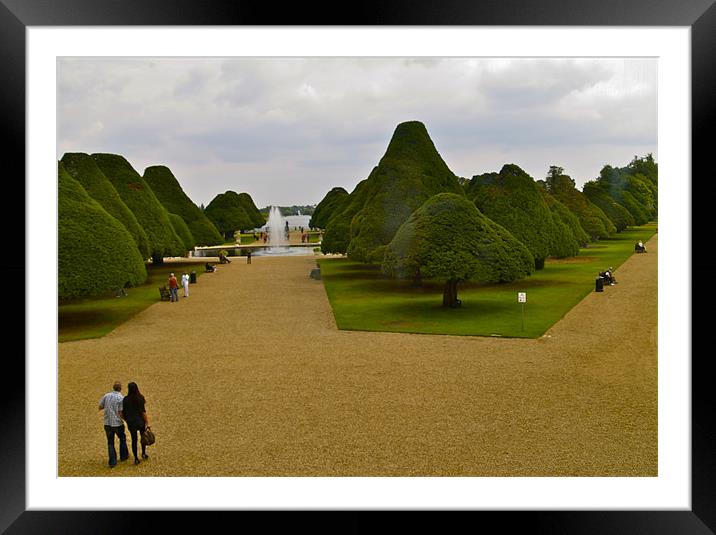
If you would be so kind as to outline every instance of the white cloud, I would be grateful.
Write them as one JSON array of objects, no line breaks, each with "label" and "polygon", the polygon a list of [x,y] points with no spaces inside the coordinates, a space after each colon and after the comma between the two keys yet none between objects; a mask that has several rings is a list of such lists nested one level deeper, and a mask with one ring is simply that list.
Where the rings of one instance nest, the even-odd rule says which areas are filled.
[{"label": "white cloud", "polygon": [[214,196],[229,189],[251,193],[258,205],[316,203],[335,185],[351,190],[380,160],[397,123],[408,120],[423,121],[446,162],[457,175],[466,176],[499,169],[503,163],[516,163],[540,179],[551,163],[574,169],[578,185],[597,175],[602,164],[625,165],[634,154],[656,153],[656,59],[380,58],[64,58],[58,64],[58,159],[65,151],[121,153],[142,172],[145,166],[161,163],[170,167],[194,202],[207,204]]}]

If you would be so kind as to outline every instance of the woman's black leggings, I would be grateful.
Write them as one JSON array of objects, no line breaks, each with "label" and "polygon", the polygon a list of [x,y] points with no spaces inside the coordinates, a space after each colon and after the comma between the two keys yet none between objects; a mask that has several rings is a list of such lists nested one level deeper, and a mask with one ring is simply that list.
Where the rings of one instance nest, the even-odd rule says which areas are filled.
[{"label": "woman's black leggings", "polygon": [[[137,451],[138,433],[141,433],[145,431],[145,425],[138,427],[128,426],[129,432],[131,436],[131,448],[135,459],[138,459]],[[146,445],[142,444],[142,454],[144,455],[146,452]]]}]

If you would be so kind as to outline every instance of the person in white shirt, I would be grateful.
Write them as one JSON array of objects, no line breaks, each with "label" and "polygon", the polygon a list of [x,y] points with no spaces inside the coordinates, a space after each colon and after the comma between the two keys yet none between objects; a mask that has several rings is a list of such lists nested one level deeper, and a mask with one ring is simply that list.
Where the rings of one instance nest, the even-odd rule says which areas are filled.
[{"label": "person in white shirt", "polygon": [[115,434],[119,438],[120,450],[120,461],[124,461],[128,459],[129,455],[124,427],[123,398],[121,391],[122,386],[120,382],[115,382],[113,386],[113,391],[106,394],[99,400],[99,410],[104,410],[104,427],[107,439],[109,460],[109,467],[112,468],[117,464],[117,457],[114,438]]},{"label": "person in white shirt", "polygon": [[184,297],[188,297],[189,295],[189,276],[186,272],[182,274],[181,283],[183,287],[184,293]]}]

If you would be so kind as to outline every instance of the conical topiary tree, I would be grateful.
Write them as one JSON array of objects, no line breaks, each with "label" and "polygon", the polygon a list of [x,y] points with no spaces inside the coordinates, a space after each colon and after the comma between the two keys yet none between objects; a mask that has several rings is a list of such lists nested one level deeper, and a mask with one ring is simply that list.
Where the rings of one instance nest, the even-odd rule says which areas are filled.
[{"label": "conical topiary tree", "polygon": [[162,263],[165,256],[179,256],[184,253],[185,246],[181,239],[176,233],[170,221],[168,212],[156,197],[148,183],[136,172],[125,158],[119,155],[109,154],[93,154],[92,157],[100,169],[110,181],[125,203],[132,211],[149,238],[151,256],[154,263]]},{"label": "conical topiary tree", "polygon": [[552,214],[533,178],[515,164],[509,164],[502,167],[499,173],[489,173],[473,177],[466,189],[467,196],[473,200],[480,211],[492,220],[506,228],[516,238],[526,245],[534,257],[536,269],[543,269],[545,260],[555,247],[554,240],[558,238],[564,238],[564,234],[558,234]]},{"label": "conical topiary tree", "polygon": [[[458,180],[440,156],[422,123],[412,121],[399,124],[396,128],[385,154],[366,180],[351,193],[344,209],[329,220],[322,246],[323,252],[346,252],[350,258],[365,262],[381,262],[385,244],[390,242],[398,228],[420,205],[435,194],[446,192],[465,195]],[[346,242],[348,247],[341,250]],[[349,236],[344,235],[349,229]]]},{"label": "conical topiary tree", "polygon": [[181,216],[169,212],[169,219],[175,231],[182,241],[184,245],[184,253],[180,256],[184,256],[188,251],[193,250],[196,243],[189,228]]},{"label": "conical topiary tree", "polygon": [[123,224],[104,210],[65,169],[61,161],[58,167],[58,299],[98,295],[116,288],[141,284],[146,280],[147,274],[144,262],[132,236]]},{"label": "conical topiary tree", "polygon": [[60,159],[66,171],[81,184],[85,191],[111,215],[125,226],[132,236],[143,258],[149,258],[150,254],[149,239],[135,216],[119,195],[112,184],[99,168],[94,160],[89,154],[79,153],[67,153]]},{"label": "conical topiary tree", "polygon": [[238,195],[239,202],[248,216],[251,222],[251,227],[247,227],[247,229],[252,228],[258,228],[263,226],[267,221],[256,206],[252,198],[248,193],[243,192]]},{"label": "conical topiary tree", "polygon": [[227,241],[233,239],[236,231],[253,228],[254,226],[251,218],[246,212],[237,193],[230,190],[224,193],[218,194],[206,207],[204,213],[224,236]]},{"label": "conical topiary tree", "polygon": [[414,278],[419,274],[425,277],[444,280],[443,306],[454,308],[460,304],[457,295],[457,287],[460,282],[469,280],[485,282],[506,282],[525,277],[534,271],[534,258],[527,248],[503,227],[482,214],[471,201],[461,195],[445,193],[433,196],[414,212],[400,227],[386,249],[382,265],[383,272],[393,277]]},{"label": "conical topiary tree", "polygon": [[146,168],[144,172],[144,180],[148,183],[159,200],[169,213],[173,213],[181,217],[188,227],[194,240],[194,245],[209,246],[223,243],[223,238],[212,222],[208,219],[200,208],[196,206],[186,194],[170,169],[165,166],[159,165]]},{"label": "conical topiary tree", "polygon": [[578,253],[570,253],[576,246],[576,252],[581,247],[586,247],[590,239],[586,232],[582,228],[578,218],[570,210],[547,191],[546,184],[542,179],[535,182],[539,187],[545,201],[551,212],[556,224],[565,226],[574,243],[568,246],[564,252],[560,252],[559,242],[553,242],[553,246],[550,254],[555,257],[562,258],[569,256],[573,256]]},{"label": "conical topiary tree", "polygon": [[325,229],[329,220],[333,214],[342,210],[349,197],[348,191],[341,187],[333,187],[326,195],[316,206],[309,222],[309,227]]},{"label": "conical topiary tree", "polygon": [[566,206],[573,213],[578,217],[581,226],[593,241],[606,237],[616,232],[616,228],[602,210],[592,203],[588,199],[582,192],[576,189],[575,182],[569,176],[564,175],[562,167],[551,166],[545,182],[547,191]]},{"label": "conical topiary tree", "polygon": [[583,193],[590,201],[601,209],[613,223],[617,232],[621,232],[631,225],[635,225],[635,221],[632,215],[629,211],[610,196],[607,190],[600,186],[599,182],[595,181],[589,181],[583,185]]}]

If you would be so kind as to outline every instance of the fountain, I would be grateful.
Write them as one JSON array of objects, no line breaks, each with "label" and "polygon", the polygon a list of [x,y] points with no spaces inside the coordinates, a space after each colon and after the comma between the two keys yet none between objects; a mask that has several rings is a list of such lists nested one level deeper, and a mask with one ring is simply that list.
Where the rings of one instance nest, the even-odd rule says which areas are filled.
[{"label": "fountain", "polygon": [[272,206],[269,212],[268,220],[264,228],[268,234],[268,238],[267,247],[257,247],[253,249],[252,255],[257,256],[282,256],[313,255],[313,247],[300,246],[296,244],[290,246],[289,239],[289,221],[281,214],[280,209],[276,206]]},{"label": "fountain", "polygon": [[284,238],[285,226],[284,219],[280,212],[279,208],[272,205],[267,223],[268,239],[268,243],[273,252],[273,248],[287,245],[288,241]]}]

